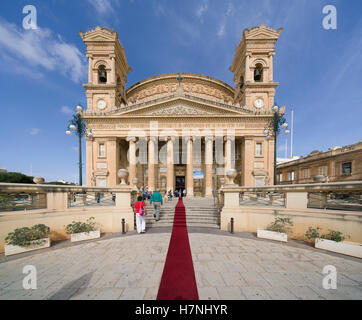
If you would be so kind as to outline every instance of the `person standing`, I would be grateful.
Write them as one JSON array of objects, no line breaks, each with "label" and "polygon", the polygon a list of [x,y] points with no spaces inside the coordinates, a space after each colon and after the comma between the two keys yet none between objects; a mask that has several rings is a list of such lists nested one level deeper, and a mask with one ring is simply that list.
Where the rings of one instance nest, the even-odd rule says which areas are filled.
[{"label": "person standing", "polygon": [[137,201],[134,206],[135,211],[136,215],[136,223],[137,231],[140,235],[140,233],[145,233],[146,231],[146,224],[145,217],[147,214],[145,203],[142,196],[137,197]]},{"label": "person standing", "polygon": [[150,204],[152,204],[153,202],[155,212],[154,215],[156,221],[159,221],[160,217],[160,209],[162,204],[163,206],[163,199],[159,189],[157,189],[156,192],[153,193],[151,198],[150,200]]}]

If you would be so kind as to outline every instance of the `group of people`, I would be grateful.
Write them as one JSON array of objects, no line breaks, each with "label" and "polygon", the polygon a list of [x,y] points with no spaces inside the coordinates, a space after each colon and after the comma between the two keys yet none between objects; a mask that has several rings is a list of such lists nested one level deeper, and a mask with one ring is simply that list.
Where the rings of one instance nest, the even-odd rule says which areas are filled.
[{"label": "group of people", "polygon": [[182,192],[182,189],[179,190],[175,190],[172,194],[172,190],[169,190],[168,193],[168,198],[171,199],[173,198],[173,196],[176,198],[186,197],[187,193],[185,188]]},{"label": "group of people", "polygon": [[155,192],[148,192],[148,188],[141,188],[141,195],[137,197],[137,202],[135,203],[134,208],[136,216],[136,225],[138,234],[146,232],[146,220],[145,220],[147,213],[145,201],[149,199],[151,205],[152,203],[154,207],[154,217],[157,222],[160,218],[160,213],[161,205],[163,205],[163,198],[158,188]]}]

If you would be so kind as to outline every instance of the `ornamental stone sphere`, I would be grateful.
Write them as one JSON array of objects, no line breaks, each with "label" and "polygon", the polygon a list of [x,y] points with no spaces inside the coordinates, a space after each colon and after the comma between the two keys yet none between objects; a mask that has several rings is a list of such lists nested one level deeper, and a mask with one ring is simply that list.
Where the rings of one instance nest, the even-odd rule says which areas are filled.
[{"label": "ornamental stone sphere", "polygon": [[235,179],[237,175],[237,171],[234,169],[229,169],[227,172],[227,176],[229,179],[229,184],[234,184],[234,179]]},{"label": "ornamental stone sphere", "polygon": [[45,181],[44,178],[40,177],[35,177],[33,180],[34,183],[37,184],[44,184]]},{"label": "ornamental stone sphere", "polygon": [[128,171],[126,169],[122,168],[120,168],[117,173],[118,176],[121,180],[121,184],[126,184],[126,180],[128,177]]}]

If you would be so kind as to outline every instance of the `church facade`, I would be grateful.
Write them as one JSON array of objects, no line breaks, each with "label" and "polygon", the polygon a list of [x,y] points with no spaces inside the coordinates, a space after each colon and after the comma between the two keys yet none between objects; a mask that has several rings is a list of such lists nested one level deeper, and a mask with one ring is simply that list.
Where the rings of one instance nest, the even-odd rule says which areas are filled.
[{"label": "church facade", "polygon": [[260,186],[272,184],[273,175],[274,139],[267,140],[264,131],[272,116],[272,110],[277,83],[273,78],[273,57],[275,53],[275,44],[282,30],[274,30],[263,25],[244,30],[242,40],[237,47],[230,70],[234,75],[234,87],[209,76],[188,73],[166,74],[151,77],[126,88],[127,74],[132,71],[128,64],[125,51],[119,41],[117,33],[104,28],[97,27],[93,30],[80,34],[87,48],[87,57],[89,61],[88,83],[84,85],[87,99],[87,109],[81,113],[86,122],[89,135],[86,144],[86,168],[87,186],[114,186],[120,183],[117,173],[120,168],[128,169],[128,181],[129,185],[146,186],[151,190],[158,188],[163,191],[186,189],[189,195],[212,196],[213,190],[218,189],[228,180],[226,173],[231,169],[236,169],[235,183],[244,186]]}]

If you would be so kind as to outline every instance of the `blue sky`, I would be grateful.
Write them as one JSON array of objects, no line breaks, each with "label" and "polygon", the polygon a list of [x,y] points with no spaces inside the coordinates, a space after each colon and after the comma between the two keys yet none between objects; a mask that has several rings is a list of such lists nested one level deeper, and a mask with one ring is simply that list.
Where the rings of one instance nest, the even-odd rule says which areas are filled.
[{"label": "blue sky", "polygon": [[[1,0],[0,5],[0,105],[1,111],[0,134],[0,168],[42,176],[49,180],[63,179],[77,182],[77,141],[75,136],[69,137],[65,135],[65,130],[72,111],[78,102],[86,104],[83,85],[87,80],[87,62],[85,58],[85,47],[77,31],[85,31],[98,25],[117,30],[132,70],[128,78],[128,86],[149,76],[172,72],[189,72],[205,74],[219,79],[232,85],[233,74],[228,70],[232,62],[235,49],[241,38],[243,29],[262,24],[275,28],[284,28],[276,47],[274,78],[280,82],[275,101],[286,106],[288,119],[292,108],[295,113],[294,155],[306,155],[315,149],[326,150],[331,146],[352,144],[362,139],[362,0],[256,0],[252,1],[232,0],[219,1],[215,0],[45,0],[39,1]],[[22,26],[24,5],[33,4],[37,9],[38,30],[24,30]],[[322,27],[323,7],[331,3],[337,7],[337,30],[326,30]],[[285,136],[279,139],[278,155],[284,157]]]}]

